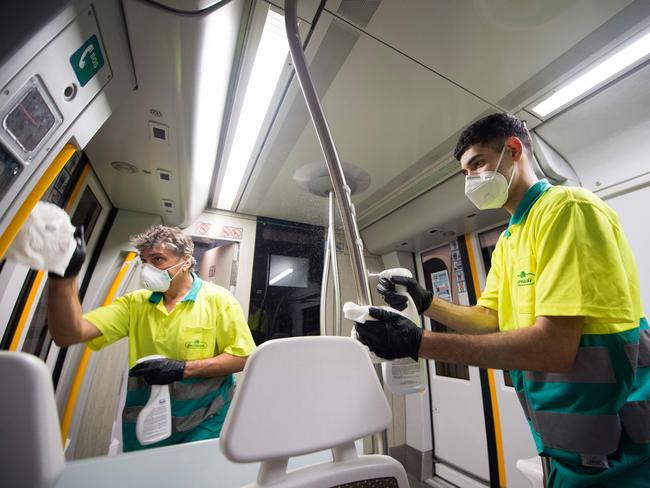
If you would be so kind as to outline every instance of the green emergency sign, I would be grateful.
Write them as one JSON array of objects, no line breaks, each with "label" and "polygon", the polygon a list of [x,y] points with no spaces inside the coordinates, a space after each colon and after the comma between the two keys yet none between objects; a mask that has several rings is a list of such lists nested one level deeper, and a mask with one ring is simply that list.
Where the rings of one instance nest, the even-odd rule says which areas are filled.
[{"label": "green emergency sign", "polygon": [[98,40],[96,35],[93,34],[70,58],[72,66],[81,87],[85,86],[88,82],[104,65],[104,60]]}]

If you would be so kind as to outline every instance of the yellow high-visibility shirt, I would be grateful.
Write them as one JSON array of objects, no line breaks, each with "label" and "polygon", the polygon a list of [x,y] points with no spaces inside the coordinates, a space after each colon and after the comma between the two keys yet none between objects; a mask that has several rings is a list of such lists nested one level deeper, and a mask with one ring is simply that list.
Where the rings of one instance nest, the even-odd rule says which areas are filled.
[{"label": "yellow high-visibility shirt", "polygon": [[553,186],[542,180],[529,189],[511,219],[508,229],[500,236],[492,257],[492,266],[478,304],[498,312],[500,331],[511,330],[531,326],[537,316],[585,316],[583,334],[612,334],[638,327],[643,313],[640,300],[640,290],[637,270],[632,252],[615,212],[594,194],[584,189]]},{"label": "yellow high-visibility shirt", "polygon": [[193,286],[186,296],[168,313],[165,307],[162,293],[140,290],[122,296],[109,305],[101,307],[84,314],[84,318],[95,325],[102,332],[101,336],[86,343],[92,350],[99,350],[125,337],[129,337],[129,367],[133,367],[138,358],[156,354],[175,360],[192,360],[210,358],[224,352],[236,356],[248,356],[254,351],[255,344],[239,303],[229,291],[217,285],[202,280],[193,273]]}]

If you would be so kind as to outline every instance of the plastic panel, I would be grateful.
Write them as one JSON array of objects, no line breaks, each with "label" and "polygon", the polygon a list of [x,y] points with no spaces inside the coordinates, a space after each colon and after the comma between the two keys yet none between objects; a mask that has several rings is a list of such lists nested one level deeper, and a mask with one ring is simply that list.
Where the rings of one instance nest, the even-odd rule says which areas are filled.
[{"label": "plastic panel", "polygon": [[223,429],[220,446],[225,456],[236,462],[250,462],[309,453],[350,442],[386,428],[391,418],[391,412],[368,356],[363,347],[353,339],[338,337],[301,337],[269,341],[261,345],[249,358],[244,372],[245,378],[235,396]]}]

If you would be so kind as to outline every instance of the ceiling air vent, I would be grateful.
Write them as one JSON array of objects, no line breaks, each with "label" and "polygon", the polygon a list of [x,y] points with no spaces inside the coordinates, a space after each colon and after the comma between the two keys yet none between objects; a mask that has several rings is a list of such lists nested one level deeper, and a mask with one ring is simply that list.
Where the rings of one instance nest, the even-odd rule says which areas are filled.
[{"label": "ceiling air vent", "polygon": [[139,171],[137,167],[133,164],[121,161],[114,161],[110,164],[116,171],[127,174],[134,174]]},{"label": "ceiling air vent", "polygon": [[168,126],[151,121],[149,121],[149,125],[150,131],[149,135],[152,142],[157,143],[168,144],[169,130]]},{"label": "ceiling air vent", "polygon": [[171,171],[169,171],[158,168],[157,171],[160,180],[164,182],[171,182],[172,176],[172,175]]},{"label": "ceiling air vent", "polygon": [[174,207],[175,207],[173,200],[163,199],[161,201],[163,211],[168,212],[166,213],[171,213],[174,211]]}]

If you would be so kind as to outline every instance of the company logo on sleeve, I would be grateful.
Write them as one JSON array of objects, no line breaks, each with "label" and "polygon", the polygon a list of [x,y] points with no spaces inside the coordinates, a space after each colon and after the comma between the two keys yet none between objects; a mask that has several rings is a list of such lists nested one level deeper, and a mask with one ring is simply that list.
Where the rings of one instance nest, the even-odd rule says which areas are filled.
[{"label": "company logo on sleeve", "polygon": [[517,276],[517,286],[530,286],[535,284],[535,273],[523,271],[521,271]]}]

